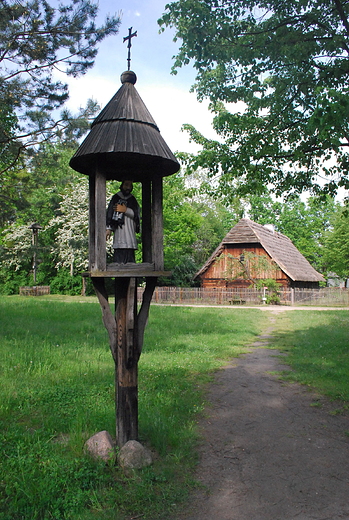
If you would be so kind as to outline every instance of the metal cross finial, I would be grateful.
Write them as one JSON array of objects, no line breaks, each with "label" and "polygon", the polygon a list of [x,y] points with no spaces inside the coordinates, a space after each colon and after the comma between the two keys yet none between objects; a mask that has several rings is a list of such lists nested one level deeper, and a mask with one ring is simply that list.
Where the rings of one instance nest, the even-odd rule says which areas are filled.
[{"label": "metal cross finial", "polygon": [[123,38],[123,42],[127,41],[128,39],[128,56],[127,60],[128,64],[128,70],[130,70],[131,54],[131,38],[137,36],[137,31],[135,31],[132,35],[132,27],[127,30],[129,30],[129,34],[128,36]]}]

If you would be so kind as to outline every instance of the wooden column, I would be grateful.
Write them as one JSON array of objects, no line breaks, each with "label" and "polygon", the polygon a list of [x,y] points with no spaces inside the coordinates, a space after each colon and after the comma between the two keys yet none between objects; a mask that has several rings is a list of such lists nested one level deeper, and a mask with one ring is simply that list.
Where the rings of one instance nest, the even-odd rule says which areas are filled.
[{"label": "wooden column", "polygon": [[89,178],[89,270],[94,269],[95,263],[95,251],[96,223],[96,188],[95,175],[90,175]]},{"label": "wooden column", "polygon": [[104,175],[97,170],[95,175],[90,177],[90,215],[89,238],[90,271],[106,271],[106,180]]},{"label": "wooden column", "polygon": [[163,208],[162,204],[163,196],[163,190],[162,177],[157,177],[153,179],[152,188],[152,235],[153,239],[152,241],[153,257],[155,270],[163,270],[164,268],[163,236]]},{"label": "wooden column", "polygon": [[138,349],[136,319],[137,321],[137,307],[136,278],[115,278],[116,311],[117,339],[116,391],[116,433],[118,446],[122,447],[128,440],[138,440],[138,365],[137,365],[139,354]]},{"label": "wooden column", "polygon": [[152,262],[152,229],[151,206],[151,180],[147,180],[142,183],[142,242],[143,262]]}]

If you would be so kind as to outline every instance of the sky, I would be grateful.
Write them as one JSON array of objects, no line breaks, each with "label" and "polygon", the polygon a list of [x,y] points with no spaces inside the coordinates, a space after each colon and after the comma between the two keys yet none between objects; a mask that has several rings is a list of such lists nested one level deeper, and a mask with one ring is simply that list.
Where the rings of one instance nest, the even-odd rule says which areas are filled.
[{"label": "sky", "polygon": [[171,75],[172,59],[179,47],[179,43],[173,43],[173,30],[167,29],[160,35],[157,21],[165,10],[166,1],[158,0],[99,0],[99,11],[98,20],[101,24],[107,15],[118,13],[122,17],[118,35],[108,37],[99,45],[99,52],[93,68],[89,70],[85,76],[76,79],[68,78],[70,98],[66,106],[73,112],[84,106],[89,98],[95,99],[103,108],[121,86],[120,76],[128,67],[127,59],[128,53],[127,42],[123,43],[123,38],[128,36],[130,26],[133,32],[137,31],[137,36],[132,38],[131,57],[131,69],[138,75],[135,87],[159,128],[162,136],[172,152],[196,152],[199,148],[194,143],[190,143],[188,133],[180,131],[183,124],[191,124],[209,138],[217,137],[212,127],[212,116],[208,109],[208,102],[198,103],[195,93],[190,93],[190,88],[195,80],[195,71],[190,65],[180,69],[176,75]]}]

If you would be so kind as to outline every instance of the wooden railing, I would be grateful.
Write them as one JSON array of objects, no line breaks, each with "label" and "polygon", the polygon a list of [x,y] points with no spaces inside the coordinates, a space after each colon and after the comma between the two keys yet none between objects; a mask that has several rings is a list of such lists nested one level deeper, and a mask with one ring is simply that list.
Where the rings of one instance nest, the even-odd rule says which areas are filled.
[{"label": "wooden railing", "polygon": [[[231,288],[227,289],[221,288],[192,288],[170,287],[156,287],[152,302],[162,304],[203,305],[242,305],[246,304],[255,305],[260,305],[264,303],[264,299],[267,293],[262,290],[250,288]],[[283,305],[308,305],[341,306],[349,306],[349,289],[333,288],[309,289],[300,289],[282,288],[279,292],[280,303]],[[140,286],[138,289],[138,299],[141,301],[143,290]]]},{"label": "wooden railing", "polygon": [[19,294],[23,296],[39,296],[43,295],[50,294],[50,286],[23,286],[19,288]]}]

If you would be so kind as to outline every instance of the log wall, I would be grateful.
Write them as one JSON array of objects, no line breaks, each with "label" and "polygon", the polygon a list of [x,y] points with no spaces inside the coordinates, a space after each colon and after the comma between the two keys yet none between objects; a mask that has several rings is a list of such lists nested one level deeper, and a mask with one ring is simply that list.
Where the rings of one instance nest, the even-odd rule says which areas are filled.
[{"label": "log wall", "polygon": [[[276,265],[268,254],[261,246],[256,245],[248,247],[226,247],[220,256],[215,259],[204,273],[200,277],[202,287],[207,288],[221,287],[222,288],[231,288],[235,287],[240,288],[247,288],[256,280],[270,278],[274,279],[284,287],[290,286],[290,280],[286,274],[279,268]],[[265,261],[261,261],[259,266],[257,257],[262,257]],[[245,257],[243,262],[240,261],[241,254]]]}]

